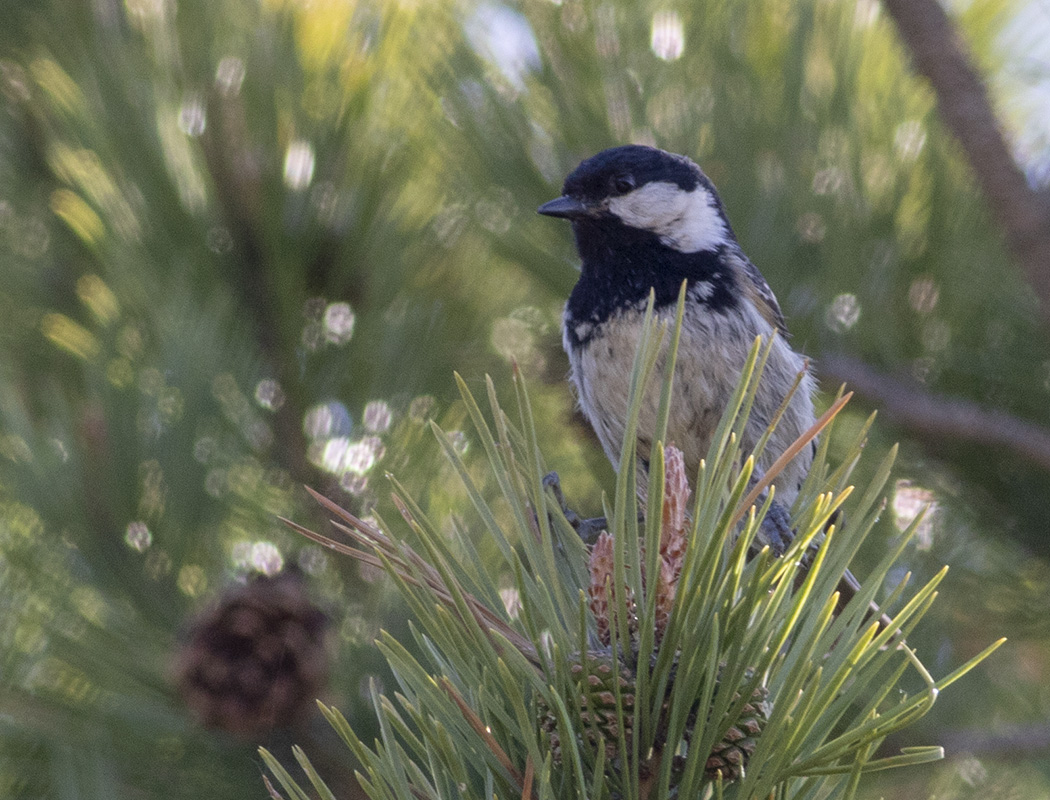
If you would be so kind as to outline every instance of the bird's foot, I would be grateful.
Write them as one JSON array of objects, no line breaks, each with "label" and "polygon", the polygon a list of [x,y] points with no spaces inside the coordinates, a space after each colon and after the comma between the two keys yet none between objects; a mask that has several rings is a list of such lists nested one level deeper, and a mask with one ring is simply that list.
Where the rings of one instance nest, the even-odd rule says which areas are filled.
[{"label": "bird's foot", "polygon": [[[789,510],[782,504],[774,499],[760,525],[756,537],[755,545],[759,548],[768,545],[775,556],[782,557],[795,537],[795,531],[791,528]],[[759,499],[760,505],[765,499],[764,493]]]},{"label": "bird's foot", "polygon": [[590,545],[594,543],[602,531],[607,529],[608,525],[606,517],[583,518],[568,505],[560,484],[560,479],[557,472],[553,471],[545,475],[542,481],[544,488],[550,489],[562,513],[584,543]]}]

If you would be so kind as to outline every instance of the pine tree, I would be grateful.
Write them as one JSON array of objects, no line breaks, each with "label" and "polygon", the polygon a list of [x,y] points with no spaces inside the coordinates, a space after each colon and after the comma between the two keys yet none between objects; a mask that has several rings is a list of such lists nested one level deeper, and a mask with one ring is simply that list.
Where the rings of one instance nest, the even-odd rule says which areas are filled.
[{"label": "pine tree", "polygon": [[[915,747],[894,756],[874,757],[884,738],[929,712],[940,692],[999,647],[1001,640],[943,679],[934,680],[905,640],[934,600],[942,573],[905,600],[887,626],[870,616],[871,583],[841,610],[836,587],[845,565],[876,518],[892,455],[878,466],[878,480],[849,505],[842,528],[830,521],[852,493],[849,466],[831,471],[820,454],[796,512],[798,536],[782,559],[752,549],[757,526],[768,509],[751,506],[770,473],[748,494],[754,455],[737,451],[764,362],[758,341],[697,479],[696,504],[688,504],[689,484],[679,450],[663,444],[658,424],[643,524],[636,497],[634,428],[665,332],[650,324],[639,347],[612,517],[588,554],[543,483],[544,471],[527,394],[518,380],[518,427],[512,425],[489,383],[490,422],[461,381],[462,395],[503,495],[498,506],[485,501],[444,432],[433,426],[471,494],[486,535],[498,541],[502,559],[480,560],[469,536],[446,537],[407,496],[399,498],[403,527],[370,524],[316,495],[358,549],[296,525],[301,533],[343,554],[385,568],[413,612],[414,651],[387,633],[378,642],[399,684],[392,697],[372,689],[381,736],[370,748],[336,708],[320,706],[362,765],[358,778],[372,800],[442,797],[629,798],[714,797],[855,797],[864,773],[942,758],[941,747]],[[281,786],[296,800],[309,796],[265,749],[264,757]],[[318,794],[331,796],[305,750],[295,754]],[[797,446],[807,446],[845,403],[842,397]],[[900,690],[910,670],[926,684],[910,697]],[[662,398],[667,401],[675,364],[672,350],[662,382]],[[873,576],[881,581],[894,562],[889,557]],[[513,576],[509,593],[500,591],[500,574]],[[891,594],[891,604],[905,593],[904,581]],[[851,462],[860,454],[863,436],[851,448]]]},{"label": "pine tree", "polygon": [[[279,515],[318,528],[324,519],[301,485],[314,486],[361,518],[396,518],[382,474],[389,470],[443,530],[458,530],[471,499],[428,435],[429,420],[440,421],[488,501],[501,492],[448,375],[457,368],[472,387],[514,361],[529,380],[541,451],[574,496],[596,501],[612,472],[573,414],[557,332],[560,306],[574,279],[571,243],[533,217],[578,159],[623,140],[648,141],[695,156],[718,183],[743,242],[776,288],[799,344],[820,364],[837,351],[916,377],[926,386],[1039,420],[1045,406],[1045,335],[925,88],[912,76],[876,3],[714,3],[678,8],[574,0],[489,4],[264,0],[25,0],[0,7],[0,550],[0,797],[250,797],[259,791],[255,744],[200,725],[177,688],[178,654],[204,611],[261,575],[298,565],[329,624],[330,678],[320,697],[343,710],[364,737],[373,719],[367,681],[393,682],[372,642],[381,627],[404,640],[404,611],[388,582],[288,533]],[[939,506],[900,565],[926,583],[946,561],[958,565],[916,646],[960,664],[983,646],[985,626],[1024,632],[1027,649],[963,703],[950,694],[914,735],[935,742],[945,727],[965,729],[1039,713],[1047,589],[1046,562],[1010,544],[1044,547],[1046,476],[1018,459],[950,443],[935,451],[905,438],[886,512],[857,558],[868,569],[895,546],[917,503],[932,497]],[[293,739],[307,747],[333,785],[351,782],[341,748],[317,714],[259,737],[283,757]],[[1008,2],[954,9],[980,61],[991,66]],[[867,417],[856,402],[840,413],[827,451],[843,464]],[[1005,792],[1040,793],[1042,778],[1011,766],[988,768]],[[868,431],[875,450],[898,434],[885,422]],[[874,462],[861,460],[855,482],[874,481]],[[493,542],[478,542],[483,560],[500,557]]]}]

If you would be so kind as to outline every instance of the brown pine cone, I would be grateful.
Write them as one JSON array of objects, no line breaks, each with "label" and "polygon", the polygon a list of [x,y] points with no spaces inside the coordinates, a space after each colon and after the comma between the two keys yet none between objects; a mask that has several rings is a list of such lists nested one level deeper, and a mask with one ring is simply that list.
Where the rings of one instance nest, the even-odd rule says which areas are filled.
[{"label": "brown pine cone", "polygon": [[309,598],[300,573],[288,570],[273,577],[261,576],[225,592],[216,604],[192,621],[187,638],[174,657],[175,682],[186,704],[203,725],[223,730],[249,740],[277,727],[289,726],[309,710],[328,678],[328,652],[325,642],[326,616]]}]

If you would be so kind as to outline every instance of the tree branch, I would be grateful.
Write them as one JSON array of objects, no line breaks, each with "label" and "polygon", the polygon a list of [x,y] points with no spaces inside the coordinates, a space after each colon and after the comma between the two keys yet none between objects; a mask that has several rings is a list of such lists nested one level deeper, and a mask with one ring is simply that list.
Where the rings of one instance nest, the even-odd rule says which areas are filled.
[{"label": "tree branch", "polygon": [[234,255],[231,259],[230,286],[237,291],[246,310],[252,314],[256,339],[261,352],[285,394],[285,403],[274,412],[274,441],[277,458],[285,469],[298,481],[305,483],[316,482],[320,474],[306,458],[307,445],[302,427],[304,412],[293,347],[282,334],[285,323],[280,314],[281,302],[268,270],[267,253],[260,225],[264,217],[261,177],[244,166],[248,124],[241,104],[216,92],[210,99],[209,118],[216,118],[216,124],[209,125],[202,139],[203,151],[220,210],[225,217],[234,242]]},{"label": "tree branch", "polygon": [[[1046,753],[1050,743],[1050,722],[1044,720],[1005,726],[997,730],[989,730],[986,725],[979,728],[945,729],[935,734],[936,743],[943,747],[948,758],[975,756],[979,758],[992,758],[1021,760]],[[918,743],[914,738],[915,732],[897,732],[887,738],[880,747],[879,752],[886,755],[895,754],[905,747],[913,746]]]},{"label": "tree branch", "polygon": [[837,382],[845,382],[857,393],[881,407],[892,420],[921,437],[942,438],[978,444],[1005,447],[1015,454],[1050,472],[1050,429],[997,410],[986,409],[970,401],[948,398],[931,394],[923,387],[881,372],[857,360],[842,356],[825,356],[820,363],[822,375]]},{"label": "tree branch", "polygon": [[943,7],[937,0],[883,0],[883,4],[895,23],[900,37],[911,52],[916,70],[927,78],[936,95],[941,116],[962,147],[994,217],[1004,233],[1007,246],[1039,298],[1045,316],[1050,322],[1050,195],[1032,190],[1012,156],[992,107],[986,87],[972,63],[965,45]]},{"label": "tree branch", "polygon": [[983,727],[979,728],[948,731],[939,736],[946,752],[954,754],[966,753],[982,757],[1012,757],[1017,759],[1038,753],[1045,754],[1050,746],[1050,724],[1043,722],[1013,725],[1000,731],[990,731]]}]

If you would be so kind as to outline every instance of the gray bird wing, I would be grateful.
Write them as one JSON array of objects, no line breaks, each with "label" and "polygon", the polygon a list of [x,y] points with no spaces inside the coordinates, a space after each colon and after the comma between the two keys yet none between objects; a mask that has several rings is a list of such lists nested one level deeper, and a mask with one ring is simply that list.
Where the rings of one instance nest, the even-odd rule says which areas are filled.
[{"label": "gray bird wing", "polygon": [[759,270],[741,251],[727,253],[727,261],[739,279],[738,283],[744,293],[763,317],[783,336],[788,336],[786,323],[776,297]]}]

